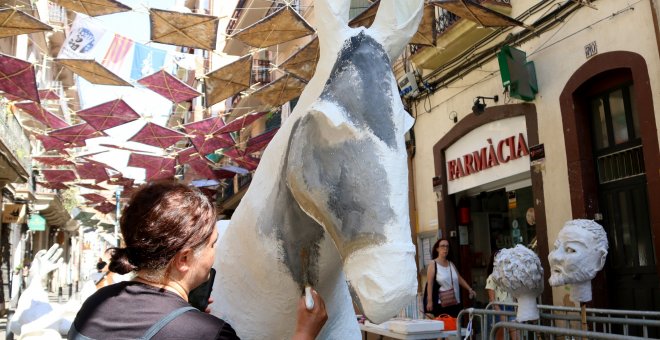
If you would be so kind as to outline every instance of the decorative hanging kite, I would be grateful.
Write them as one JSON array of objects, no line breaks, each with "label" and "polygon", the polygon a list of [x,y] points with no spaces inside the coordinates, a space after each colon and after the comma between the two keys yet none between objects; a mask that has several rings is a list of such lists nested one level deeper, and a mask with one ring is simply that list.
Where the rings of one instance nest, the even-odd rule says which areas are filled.
[{"label": "decorative hanging kite", "polygon": [[69,124],[55,114],[48,111],[43,107],[39,104],[34,102],[25,102],[23,103],[16,103],[15,106],[31,116],[36,120],[48,127],[57,129],[64,128],[69,126]]},{"label": "decorative hanging kite", "polygon": [[92,190],[98,190],[102,191],[104,190],[108,190],[108,189],[95,184],[81,183],[75,183],[75,185],[81,187],[86,188]]},{"label": "decorative hanging kite", "polygon": [[306,81],[310,80],[314,74],[319,57],[319,43],[318,38],[314,38],[313,40],[304,46],[277,67],[289,73]]},{"label": "decorative hanging kite", "polygon": [[53,28],[37,19],[19,10],[12,8],[7,9],[0,9],[0,38],[4,38],[18,35],[44,31],[51,31]]},{"label": "decorative hanging kite", "polygon": [[216,135],[231,132],[238,131],[249,125],[266,114],[266,112],[256,112],[258,113],[248,114],[234,120],[224,126],[215,132]]},{"label": "decorative hanging kite", "polygon": [[196,147],[190,147],[183,150],[178,153],[177,158],[179,164],[188,164],[192,168],[194,172],[202,178],[209,179],[215,177],[206,158],[199,154],[195,148]]},{"label": "decorative hanging kite", "polygon": [[408,43],[414,45],[429,46],[434,46],[436,41],[435,22],[435,6],[430,4],[426,4],[423,11],[423,15],[418,30]]},{"label": "decorative hanging kite", "polygon": [[260,160],[247,154],[243,151],[236,149],[232,149],[222,153],[226,156],[230,158],[237,164],[241,167],[251,171],[256,169]]},{"label": "decorative hanging kite", "polygon": [[81,147],[86,145],[85,140],[89,139],[104,136],[108,136],[104,132],[95,130],[91,125],[85,123],[80,124],[52,131],[48,135],[55,138],[59,139],[70,144],[74,146]]},{"label": "decorative hanging kite", "polygon": [[149,8],[151,25],[151,40],[159,43],[175,45],[208,50],[215,50],[219,23],[219,18],[214,16],[178,12]]},{"label": "decorative hanging kite", "polygon": [[36,138],[42,142],[42,147],[47,151],[57,151],[61,153],[65,153],[63,150],[74,146],[69,143],[65,142],[59,139],[45,135],[35,135]]},{"label": "decorative hanging kite", "polygon": [[106,144],[102,143],[98,146],[120,150],[132,152],[151,153],[151,152],[143,150],[134,149],[118,145],[112,144]]},{"label": "decorative hanging kite", "polygon": [[4,54],[0,54],[0,90],[8,94],[24,99],[30,100],[36,102],[40,101],[37,88],[34,66],[30,63]]},{"label": "decorative hanging kite", "polygon": [[175,158],[165,157],[158,157],[134,153],[130,155],[127,166],[144,168],[146,171],[145,181],[148,181],[171,178],[175,176],[175,165],[176,161]]},{"label": "decorative hanging kite", "polygon": [[286,5],[277,10],[270,15],[253,24],[233,35],[232,38],[236,39],[252,47],[261,48],[272,46],[297,39],[314,33],[314,29],[310,26],[300,14],[290,6]]},{"label": "decorative hanging kite", "polygon": [[150,122],[148,122],[144,127],[137,132],[134,136],[128,140],[166,149],[179,141],[186,136],[185,135],[177,131],[172,130]]},{"label": "decorative hanging kite", "polygon": [[112,101],[106,102],[99,105],[82,110],[77,112],[77,115],[95,129],[100,131],[112,128],[125,123],[131,122],[140,118],[140,115],[129,106],[126,102],[121,99],[117,99]]},{"label": "decorative hanging kite", "polygon": [[109,179],[109,177],[106,171],[106,168],[98,162],[85,162],[87,163],[77,164],[75,167],[77,172],[80,179],[93,179],[96,184]]},{"label": "decorative hanging kite", "polygon": [[252,138],[248,140],[245,150],[245,154],[251,154],[260,151],[266,147],[275,135],[279,129],[276,128],[261,134],[261,135]]},{"label": "decorative hanging kite", "polygon": [[252,55],[247,55],[229,64],[209,73],[204,76],[206,106],[209,107],[236,94],[249,88],[251,81],[251,72],[253,60]]},{"label": "decorative hanging kite", "polygon": [[69,188],[68,186],[62,183],[57,182],[51,183],[41,182],[37,182],[40,186],[53,190],[65,190]]},{"label": "decorative hanging kite", "polygon": [[55,59],[55,61],[93,84],[102,85],[125,86],[130,86],[132,85],[110,71],[95,60],[79,59]]},{"label": "decorative hanging kite", "polygon": [[50,183],[73,182],[77,179],[75,172],[71,170],[41,170],[41,172],[47,181]]},{"label": "decorative hanging kite", "polygon": [[375,0],[370,6],[360,13],[349,22],[348,25],[353,28],[362,27],[369,28],[373,23],[380,4],[380,0]]},{"label": "decorative hanging kite", "polygon": [[125,187],[130,187],[134,185],[134,179],[130,178],[123,177],[120,172],[119,177],[114,177],[107,180],[107,184],[112,185],[117,185]]},{"label": "decorative hanging kite", "polygon": [[60,100],[60,97],[54,90],[50,89],[40,89],[42,90],[38,90],[38,94],[41,100]]},{"label": "decorative hanging kite", "polygon": [[269,107],[278,107],[295,98],[300,96],[305,86],[305,83],[299,79],[288,74],[274,81],[254,92],[250,96],[253,100],[257,100],[262,105]]},{"label": "decorative hanging kite", "polygon": [[112,212],[116,210],[116,205],[106,201],[94,207],[94,209],[104,214],[107,214]]},{"label": "decorative hanging kite", "polygon": [[88,193],[86,194],[82,194],[81,196],[87,200],[93,203],[99,203],[107,200],[106,199],[105,197],[95,193]]},{"label": "decorative hanging kite", "polygon": [[46,165],[55,166],[65,166],[74,165],[74,163],[68,159],[64,157],[58,156],[35,156],[37,157],[32,157],[32,160],[39,162]]},{"label": "decorative hanging kite", "polygon": [[232,147],[235,143],[228,134],[213,134],[225,126],[225,125],[221,117],[215,117],[183,125],[184,129],[188,135],[190,135],[193,144],[199,153],[204,154],[211,153],[218,149]]},{"label": "decorative hanging kite", "polygon": [[523,23],[508,16],[483,6],[470,0],[436,0],[431,2],[431,4],[442,8],[460,17],[474,22],[484,27],[513,26],[519,26],[526,27]]},{"label": "decorative hanging kite", "polygon": [[129,11],[133,10],[132,8],[114,0],[51,0],[54,2],[65,8],[75,12],[81,13],[91,17],[104,15]]},{"label": "decorative hanging kite", "polygon": [[138,83],[146,87],[173,102],[176,103],[188,101],[202,94],[200,93],[180,80],[163,70],[161,70],[153,74],[138,80]]}]

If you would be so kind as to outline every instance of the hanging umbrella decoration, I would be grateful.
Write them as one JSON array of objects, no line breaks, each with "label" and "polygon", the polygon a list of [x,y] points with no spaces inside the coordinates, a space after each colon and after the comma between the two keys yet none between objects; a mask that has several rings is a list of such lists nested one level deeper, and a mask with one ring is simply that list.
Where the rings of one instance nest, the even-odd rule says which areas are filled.
[{"label": "hanging umbrella decoration", "polygon": [[144,168],[146,173],[145,181],[148,181],[171,178],[175,176],[175,165],[176,161],[175,158],[154,156],[132,153],[129,157],[127,166]]},{"label": "hanging umbrella decoration", "polygon": [[140,118],[139,114],[129,106],[126,102],[121,99],[117,99],[112,101],[106,102],[99,105],[82,110],[77,112],[77,115],[95,129],[99,131],[105,130],[130,122],[134,121]]},{"label": "hanging umbrella decoration", "polygon": [[173,102],[174,103],[178,103],[188,101],[201,95],[200,93],[164,70],[161,70],[153,74],[138,80],[138,83],[146,87]]},{"label": "hanging umbrella decoration", "polygon": [[92,17],[111,14],[124,12],[133,10],[132,8],[114,0],[52,0],[52,1],[69,10],[87,15]]},{"label": "hanging umbrella decoration", "polygon": [[48,127],[56,129],[64,128],[70,126],[65,121],[53,113],[50,112],[43,107],[39,104],[34,102],[25,102],[23,103],[16,103],[15,106],[31,116],[36,120]]},{"label": "hanging umbrella decoration", "polygon": [[229,64],[209,73],[204,76],[206,107],[211,106],[243,91],[249,88],[251,84],[251,73],[253,60],[251,55],[247,55]]},{"label": "hanging umbrella decoration", "polygon": [[37,88],[34,66],[30,63],[14,57],[2,54],[0,54],[0,91],[3,91],[8,94],[24,99],[36,102],[40,101]]},{"label": "hanging umbrella decoration", "polygon": [[213,134],[225,126],[225,125],[221,117],[217,117],[207,119],[183,125],[184,130],[189,136],[198,153],[203,155],[211,153],[218,149],[232,147],[235,143],[227,133],[221,133]]},{"label": "hanging umbrella decoration", "polygon": [[152,41],[161,43],[207,50],[215,50],[219,23],[219,17],[199,14],[184,13],[150,8],[151,38]]},{"label": "hanging umbrella decoration", "polygon": [[76,125],[65,128],[52,131],[47,135],[61,140],[73,146],[80,147],[87,145],[86,144],[85,140],[89,139],[103,136],[107,136],[104,132],[95,130],[91,125],[84,123]]},{"label": "hanging umbrella decoration", "polygon": [[29,15],[24,12],[14,8],[10,8],[8,9],[0,9],[0,39],[13,36],[24,34],[47,31],[53,31],[52,27]]},{"label": "hanging umbrella decoration", "polygon": [[124,86],[132,87],[130,84],[106,68],[95,60],[91,59],[55,59],[56,62],[93,84],[101,85]]},{"label": "hanging umbrella decoration", "polygon": [[173,145],[185,137],[185,135],[177,131],[172,130],[153,123],[149,122],[132,137],[128,140],[130,141],[137,142],[165,149]]}]

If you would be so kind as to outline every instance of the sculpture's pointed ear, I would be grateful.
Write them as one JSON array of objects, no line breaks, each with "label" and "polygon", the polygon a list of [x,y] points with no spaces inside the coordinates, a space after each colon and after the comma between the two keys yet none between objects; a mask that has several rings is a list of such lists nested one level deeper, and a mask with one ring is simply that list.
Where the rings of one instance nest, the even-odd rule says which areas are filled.
[{"label": "sculpture's pointed ear", "polygon": [[343,38],[340,34],[348,28],[349,13],[350,9],[350,0],[316,0],[314,3],[317,31],[319,36],[319,40],[321,44],[330,44],[341,39],[340,44],[343,43]]},{"label": "sculpture's pointed ear", "polygon": [[417,31],[422,17],[424,5],[424,0],[381,0],[377,14],[374,22],[370,28],[371,35],[379,41],[387,52],[392,62],[399,56],[408,42]]}]

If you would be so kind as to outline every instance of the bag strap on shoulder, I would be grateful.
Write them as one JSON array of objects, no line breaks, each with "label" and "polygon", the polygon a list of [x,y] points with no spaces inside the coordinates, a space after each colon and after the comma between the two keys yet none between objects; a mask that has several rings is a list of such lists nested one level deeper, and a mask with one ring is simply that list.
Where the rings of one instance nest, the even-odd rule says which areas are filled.
[{"label": "bag strap on shoulder", "polygon": [[152,338],[156,334],[170,322],[179,316],[191,310],[198,310],[194,307],[190,306],[185,306],[187,307],[182,307],[175,310],[170,313],[162,318],[158,322],[148,329],[146,333],[139,339],[143,340],[147,340]]}]

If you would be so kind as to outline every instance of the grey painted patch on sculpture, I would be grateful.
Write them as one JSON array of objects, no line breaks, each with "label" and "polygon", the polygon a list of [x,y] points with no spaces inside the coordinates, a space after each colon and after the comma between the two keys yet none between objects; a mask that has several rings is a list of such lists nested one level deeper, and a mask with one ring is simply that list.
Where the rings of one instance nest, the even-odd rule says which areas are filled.
[{"label": "grey painted patch on sculpture", "polygon": [[363,32],[347,40],[341,50],[320,98],[337,104],[348,114],[349,118],[357,127],[371,129],[375,135],[382,140],[391,148],[396,148],[395,128],[393,117],[392,101],[399,98],[397,93],[395,98],[390,86],[394,80],[388,55],[380,44],[371,37]]},{"label": "grey painted patch on sculpture", "polygon": [[[272,202],[273,211],[263,214],[259,222],[261,230],[267,235],[276,237],[281,243],[283,247],[282,260],[291,273],[293,279],[302,291],[307,284],[315,286],[318,282],[319,271],[318,262],[320,243],[324,236],[324,229],[311,218],[300,208],[287,186],[284,177],[279,182],[277,189],[264,199]],[[280,172],[284,176],[286,172],[287,164],[285,155],[285,161]],[[290,147],[286,153],[288,155]]]},{"label": "grey painted patch on sculpture", "polygon": [[294,131],[294,144],[289,147],[293,150],[288,158],[289,166],[301,169],[305,187],[311,192],[327,192],[327,206],[319,207],[335,221],[334,225],[326,226],[337,230],[328,230],[333,236],[341,254],[345,255],[351,252],[347,248],[361,248],[366,243],[376,244],[387,241],[384,232],[387,225],[395,220],[395,211],[389,206],[390,188],[386,171],[372,141],[367,139],[352,139],[330,145],[329,141],[323,138],[319,122],[312,116],[302,118]]}]

